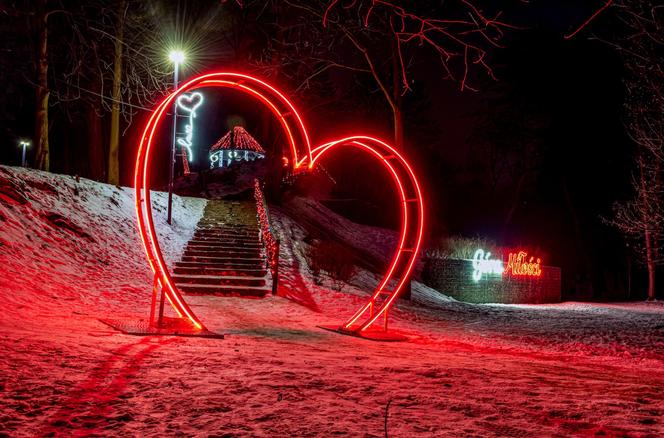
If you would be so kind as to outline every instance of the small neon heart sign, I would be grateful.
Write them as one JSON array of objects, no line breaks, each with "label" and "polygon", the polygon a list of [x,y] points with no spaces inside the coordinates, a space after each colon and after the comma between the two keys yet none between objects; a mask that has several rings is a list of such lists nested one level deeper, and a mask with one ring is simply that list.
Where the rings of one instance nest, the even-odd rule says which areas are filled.
[{"label": "small neon heart sign", "polygon": [[198,107],[202,104],[204,99],[202,94],[198,92],[187,94],[183,94],[177,97],[176,103],[178,107],[187,112],[193,114],[193,117],[195,117],[195,112]]},{"label": "small neon heart sign", "polygon": [[342,148],[351,148],[370,155],[385,167],[393,179],[401,206],[401,225],[399,242],[387,271],[367,302],[338,328],[343,331],[358,334],[368,330],[382,317],[386,327],[388,313],[412,272],[421,244],[424,226],[424,206],[419,183],[411,166],[400,152],[386,142],[373,137],[361,135],[350,136],[328,142],[312,148],[303,120],[289,99],[273,86],[255,77],[239,73],[219,72],[199,76],[187,82],[161,102],[153,113],[145,127],[138,150],[134,178],[136,198],[137,225],[150,267],[164,290],[166,298],[180,317],[189,319],[198,329],[204,329],[203,324],[193,312],[174,283],[166,266],[157,238],[153,221],[150,192],[150,163],[156,129],[163,120],[168,108],[176,101],[177,105],[194,111],[202,101],[193,90],[204,87],[224,87],[241,91],[264,105],[275,115],[286,135],[290,150],[291,158],[288,162],[294,173],[314,167],[319,162]]}]

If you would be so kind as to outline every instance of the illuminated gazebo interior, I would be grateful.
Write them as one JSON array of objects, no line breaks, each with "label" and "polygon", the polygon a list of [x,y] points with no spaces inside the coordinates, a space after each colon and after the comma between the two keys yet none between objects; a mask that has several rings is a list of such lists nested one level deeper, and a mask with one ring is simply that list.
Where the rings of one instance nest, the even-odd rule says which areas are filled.
[{"label": "illuminated gazebo interior", "polygon": [[228,132],[217,141],[210,149],[209,155],[210,163],[210,168],[227,167],[234,161],[252,161],[265,158],[265,151],[257,141],[241,126],[236,126]]}]

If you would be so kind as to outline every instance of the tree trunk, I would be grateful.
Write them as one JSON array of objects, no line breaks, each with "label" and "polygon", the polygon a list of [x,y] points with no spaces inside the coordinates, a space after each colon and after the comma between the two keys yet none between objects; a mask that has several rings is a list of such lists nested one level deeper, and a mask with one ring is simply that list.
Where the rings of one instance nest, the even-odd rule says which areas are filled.
[{"label": "tree trunk", "polygon": [[89,174],[92,179],[99,181],[104,181],[104,157],[101,119],[96,107],[93,103],[89,103],[86,108],[87,114],[87,134],[88,140],[86,145],[88,152],[88,156]]},{"label": "tree trunk", "polygon": [[512,203],[511,201],[510,207],[505,217],[502,229],[502,235],[503,239],[506,237],[509,226],[511,224],[514,217],[520,204],[522,195],[523,187],[526,181],[526,172],[522,172],[519,176],[516,189],[513,192]]},{"label": "tree trunk", "polygon": [[[79,155],[76,150],[73,150],[78,142],[74,139],[72,142],[72,137],[76,137],[76,131],[69,126],[68,128],[62,129],[62,133],[58,136],[59,140],[58,144],[62,151],[62,171],[64,174],[71,175],[78,174],[78,170],[77,163],[73,163],[75,157]],[[50,119],[53,121],[54,118]]]},{"label": "tree trunk", "polygon": [[646,230],[645,235],[646,256],[646,260],[648,275],[648,301],[653,301],[656,299],[655,288],[655,265],[652,242],[650,230]]},{"label": "tree trunk", "polygon": [[401,93],[402,79],[402,74],[401,65],[399,59],[399,50],[397,38],[394,38],[392,48],[392,102],[394,133],[394,145],[397,149],[402,150],[404,145],[404,123],[402,109],[402,97]]},{"label": "tree trunk", "polygon": [[[648,300],[653,301],[656,299],[655,278],[656,267],[660,260],[659,235],[660,237],[659,221],[653,221],[652,225],[651,246],[651,250],[652,272],[649,271],[649,281]],[[658,189],[658,191],[661,190],[661,162],[656,159],[654,173],[655,185]],[[657,205],[655,210],[662,211],[661,206],[658,200],[660,198],[656,198]]]},{"label": "tree trunk", "polygon": [[577,247],[577,250],[583,252],[585,265],[586,270],[590,268],[590,257],[584,252],[583,236],[580,223],[578,216],[567,181],[567,179],[564,175],[561,179],[561,184],[566,206],[571,217],[574,230],[575,239]]},{"label": "tree trunk", "polygon": [[644,235],[646,254],[646,265],[648,273],[648,301],[655,300],[655,283],[656,277],[655,268],[655,256],[652,231],[650,227],[653,221],[648,215],[650,202],[648,188],[645,174],[646,170],[643,156],[639,156],[639,164],[641,191],[641,201],[643,205],[641,209],[643,213]]},{"label": "tree trunk", "polygon": [[108,162],[108,184],[119,185],[119,157],[120,123],[120,108],[122,73],[123,51],[124,19],[125,7],[126,2],[122,1],[119,6],[118,15],[117,30],[115,44],[114,71],[112,89],[112,98],[110,136]]},{"label": "tree trunk", "polygon": [[404,145],[404,137],[403,114],[399,107],[395,107],[393,110],[394,126],[394,144],[397,149],[402,150]]},{"label": "tree trunk", "polygon": [[50,94],[47,81],[48,77],[48,29],[47,24],[48,14],[46,10],[46,0],[38,0],[37,4],[36,21],[39,36],[38,47],[36,104],[35,121],[35,132],[36,154],[35,165],[38,169],[49,171],[50,165],[49,134],[48,107]]},{"label": "tree trunk", "polygon": [[395,142],[394,146],[400,149],[403,145],[403,118],[401,110],[401,95],[399,91],[400,70],[397,64],[398,60],[394,59],[397,55],[396,52],[393,54],[393,85],[391,89],[384,83],[374,62],[366,47],[365,47],[347,33],[346,35],[350,42],[363,54],[371,73],[386,99],[393,113],[395,138]]}]

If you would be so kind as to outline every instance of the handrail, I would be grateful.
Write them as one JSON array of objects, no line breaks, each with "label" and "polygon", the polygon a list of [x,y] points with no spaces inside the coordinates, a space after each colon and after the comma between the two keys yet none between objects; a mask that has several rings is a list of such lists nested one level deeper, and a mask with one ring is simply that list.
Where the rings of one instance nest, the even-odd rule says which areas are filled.
[{"label": "handrail", "polygon": [[272,295],[277,293],[279,273],[279,253],[280,241],[276,237],[269,220],[269,209],[258,179],[254,179],[254,196],[257,208],[257,220],[259,225],[260,231],[259,235],[265,249],[266,255],[266,268],[270,271],[272,278]]}]

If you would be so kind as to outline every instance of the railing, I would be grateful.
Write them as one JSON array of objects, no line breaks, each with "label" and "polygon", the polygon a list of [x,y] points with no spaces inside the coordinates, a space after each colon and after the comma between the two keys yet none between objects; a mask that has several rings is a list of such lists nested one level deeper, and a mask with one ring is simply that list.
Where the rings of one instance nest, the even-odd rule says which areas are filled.
[{"label": "railing", "polygon": [[272,278],[272,295],[277,293],[279,273],[279,251],[280,241],[275,235],[269,221],[269,212],[266,200],[260,186],[258,179],[254,179],[254,196],[257,208],[257,218],[260,230],[260,239],[265,249],[266,255],[266,268],[270,271]]}]

